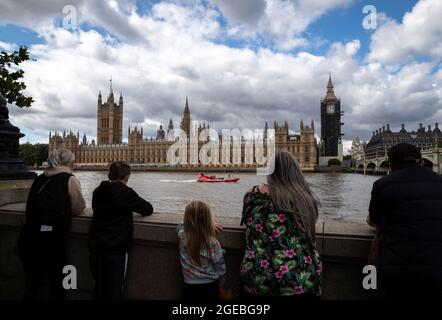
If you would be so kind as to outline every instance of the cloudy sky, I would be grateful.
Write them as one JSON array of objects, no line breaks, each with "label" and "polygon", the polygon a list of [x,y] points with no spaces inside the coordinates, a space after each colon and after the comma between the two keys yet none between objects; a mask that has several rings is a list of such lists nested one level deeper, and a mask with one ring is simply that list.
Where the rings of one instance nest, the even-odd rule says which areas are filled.
[{"label": "cloudy sky", "polygon": [[[329,71],[345,112],[343,120],[346,146],[356,137],[369,140],[372,131],[389,122],[395,130],[404,122],[409,129],[415,129],[421,121],[426,125],[442,121],[442,1],[438,0],[370,0],[172,0],[168,1],[102,0],[39,0],[0,0],[0,50],[14,50],[20,45],[28,45],[34,61],[23,64],[28,94],[35,98],[32,108],[22,110],[10,105],[13,124],[19,125],[26,136],[23,141],[47,142],[48,131],[70,130],[85,132],[90,140],[96,136],[96,102],[99,89],[106,98],[109,91],[109,79],[112,75],[114,91],[119,94],[122,90],[125,104],[124,125],[125,139],[128,124],[143,126],[147,136],[153,135],[159,124],[167,124],[171,116],[177,126],[183,111],[185,97],[189,96],[192,118],[210,122],[214,128],[263,128],[265,121],[288,120],[292,131],[299,131],[299,120],[315,121],[317,135],[320,128],[320,99],[324,97]],[[374,5],[377,13],[375,18],[363,9],[368,4]]]}]

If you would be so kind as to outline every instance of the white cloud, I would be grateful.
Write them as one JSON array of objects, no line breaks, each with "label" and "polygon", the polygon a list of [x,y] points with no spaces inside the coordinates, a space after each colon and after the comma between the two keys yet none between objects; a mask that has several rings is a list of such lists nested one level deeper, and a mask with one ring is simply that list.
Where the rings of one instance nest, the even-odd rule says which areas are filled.
[{"label": "white cloud", "polygon": [[213,0],[228,19],[230,23],[230,28],[227,33],[239,37],[256,37],[256,35],[260,35],[269,43],[275,46],[280,50],[289,51],[294,48],[314,45],[311,39],[306,38],[304,33],[309,25],[321,16],[333,9],[345,7],[354,0],[267,0],[253,1],[249,0],[245,1]]},{"label": "white cloud", "polygon": [[0,42],[0,50],[11,51],[15,50],[19,47],[17,45],[13,43],[9,43],[1,41]]},{"label": "white cloud", "polygon": [[[27,92],[36,99],[33,107],[26,110],[11,108],[13,123],[30,131],[37,140],[46,141],[48,131],[68,129],[84,131],[91,137],[96,135],[96,100],[99,89],[105,98],[108,93],[108,79],[112,75],[116,94],[123,90],[125,104],[124,135],[129,124],[143,124],[147,135],[155,135],[159,122],[166,126],[171,116],[178,127],[182,114],[185,96],[189,96],[190,107],[193,119],[208,121],[216,128],[261,128],[265,122],[289,120],[291,130],[299,131],[299,120],[309,121],[314,118],[317,132],[320,128],[320,99],[324,96],[329,71],[331,70],[336,93],[341,99],[345,112],[343,129],[346,141],[356,137],[367,139],[372,131],[386,123],[397,129],[403,121],[415,126],[418,122],[433,123],[441,118],[442,92],[442,70],[436,62],[413,62],[393,68],[378,61],[359,62],[356,57],[362,45],[358,39],[331,44],[326,55],[316,55],[303,51],[295,55],[262,48],[255,51],[245,48],[232,48],[215,42],[223,32],[218,20],[218,13],[209,6],[201,6],[197,0],[192,6],[171,2],[154,4],[152,14],[141,15],[128,6],[122,9],[119,2],[108,6],[126,21],[126,32],[116,25],[111,37],[92,30],[73,33],[46,23],[37,28],[47,43],[31,46],[32,55],[38,60],[24,63]],[[299,0],[296,5],[311,6],[314,13],[329,9],[323,1],[304,2]],[[97,19],[96,24],[104,25],[111,22]],[[259,15],[257,26],[265,19]]]},{"label": "white cloud", "polygon": [[382,23],[372,36],[371,51],[369,55],[369,61],[378,61],[389,64],[394,64],[411,61],[418,56],[427,56],[438,59],[442,59],[442,21],[441,17],[442,7],[442,1],[438,0],[420,0],[411,11],[405,14],[401,23],[388,19]]},{"label": "white cloud", "polygon": [[67,4],[77,6],[85,0],[70,0],[69,3],[64,3],[57,0],[41,0],[37,1],[31,0],[22,0],[18,1],[14,0],[2,0],[0,3],[0,24],[5,23],[18,24],[34,28],[41,23],[51,21],[56,17],[63,17],[63,7]]},{"label": "white cloud", "polygon": [[247,26],[254,28],[261,17],[264,13],[266,5],[266,0],[244,0],[240,1],[232,0],[213,0],[214,3],[218,5],[220,9],[226,17],[230,20],[244,24]]}]

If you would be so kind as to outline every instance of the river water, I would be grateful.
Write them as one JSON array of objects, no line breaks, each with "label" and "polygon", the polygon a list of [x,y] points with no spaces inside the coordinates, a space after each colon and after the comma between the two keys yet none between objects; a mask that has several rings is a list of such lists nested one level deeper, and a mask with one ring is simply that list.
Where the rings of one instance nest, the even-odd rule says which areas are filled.
[{"label": "river water", "polygon": [[[265,182],[265,177],[247,173],[234,174],[241,179],[236,183],[196,183],[196,173],[160,172],[133,172],[128,183],[138,194],[151,202],[156,212],[167,213],[182,213],[187,202],[193,199],[198,199],[208,202],[215,216],[227,216],[240,217],[242,208],[242,201],[244,193],[253,186]],[[331,173],[306,173],[306,178],[311,185],[313,190],[321,202],[320,213],[320,218],[359,222],[365,222],[368,211],[372,183],[380,177],[373,176],[364,176],[359,174]],[[106,176],[106,171],[76,171],[75,175],[79,178],[85,198],[89,207],[91,203],[92,192]]]}]

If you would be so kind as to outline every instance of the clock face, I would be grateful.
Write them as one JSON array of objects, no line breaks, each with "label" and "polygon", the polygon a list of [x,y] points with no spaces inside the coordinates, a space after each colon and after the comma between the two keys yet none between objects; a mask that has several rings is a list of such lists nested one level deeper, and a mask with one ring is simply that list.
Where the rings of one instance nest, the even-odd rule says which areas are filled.
[{"label": "clock face", "polygon": [[331,114],[335,112],[335,105],[331,104],[330,104],[328,105],[327,106],[327,113]]}]

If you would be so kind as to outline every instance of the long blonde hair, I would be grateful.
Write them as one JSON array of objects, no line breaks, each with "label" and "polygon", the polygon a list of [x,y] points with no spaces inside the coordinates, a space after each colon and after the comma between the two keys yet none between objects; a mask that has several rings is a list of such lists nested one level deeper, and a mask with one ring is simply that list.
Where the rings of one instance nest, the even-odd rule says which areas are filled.
[{"label": "long blonde hair", "polygon": [[184,216],[184,244],[188,252],[188,254],[193,263],[199,266],[201,265],[201,260],[200,258],[202,250],[206,249],[210,256],[210,249],[212,241],[215,239],[215,228],[210,209],[208,205],[201,201],[193,200],[186,206]]},{"label": "long blonde hair", "polygon": [[292,155],[286,151],[277,151],[274,158],[274,169],[273,173],[267,176],[267,180],[273,204],[277,210],[299,215],[299,217],[307,235],[313,238],[315,237],[315,227],[318,216],[318,211],[319,201],[311,190],[309,185],[306,181],[299,165]]}]

